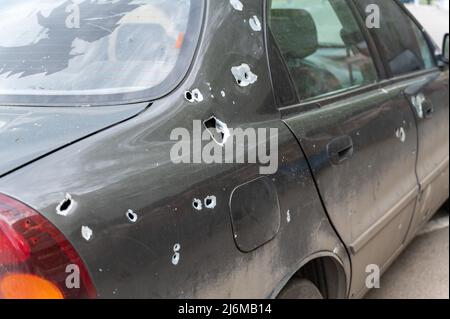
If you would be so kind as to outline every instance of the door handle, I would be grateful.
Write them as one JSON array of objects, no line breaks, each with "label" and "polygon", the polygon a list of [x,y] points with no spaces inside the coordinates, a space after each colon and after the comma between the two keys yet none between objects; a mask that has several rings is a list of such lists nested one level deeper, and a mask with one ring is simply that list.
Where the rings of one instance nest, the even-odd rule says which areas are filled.
[{"label": "door handle", "polygon": [[434,107],[432,103],[427,99],[423,93],[422,93],[417,94],[417,95],[409,97],[409,99],[419,118],[420,119],[431,119],[433,116],[434,111]]},{"label": "door handle", "polygon": [[340,165],[344,162],[352,157],[354,152],[353,141],[350,136],[342,136],[332,140],[327,146],[327,154],[330,161],[333,165]]}]

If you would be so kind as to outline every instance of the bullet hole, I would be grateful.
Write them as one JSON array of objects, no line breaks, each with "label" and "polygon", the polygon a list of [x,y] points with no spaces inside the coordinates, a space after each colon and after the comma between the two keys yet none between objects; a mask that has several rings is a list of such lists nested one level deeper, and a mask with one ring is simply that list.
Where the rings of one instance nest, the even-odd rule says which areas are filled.
[{"label": "bullet hole", "polygon": [[127,211],[126,215],[128,219],[131,223],[136,223],[138,219],[138,215],[135,213],[134,212],[134,211],[130,209],[130,210]]},{"label": "bullet hole", "polygon": [[249,21],[250,26],[253,31],[258,32],[262,30],[262,26],[261,23],[256,15],[255,14]]},{"label": "bullet hole", "polygon": [[185,92],[185,99],[190,102],[192,103],[197,102],[201,102],[205,99],[204,98],[202,94],[199,89],[193,89],[195,90]]},{"label": "bullet hole", "polygon": [[405,143],[406,139],[406,133],[403,127],[402,127],[396,130],[396,137],[403,143]]},{"label": "bullet hole", "polygon": [[181,245],[178,243],[174,245],[173,250],[174,253],[172,257],[172,264],[176,266],[177,266],[180,260],[181,254],[180,256]]},{"label": "bullet hole", "polygon": [[192,204],[194,209],[198,211],[201,211],[203,208],[202,201],[198,199],[194,199]]},{"label": "bullet hole", "polygon": [[217,203],[217,198],[214,196],[209,196],[205,198],[204,202],[207,209],[214,209],[216,207]]},{"label": "bullet hole", "polygon": [[64,216],[68,216],[73,207],[74,202],[70,194],[66,194],[65,199],[57,206],[56,211],[58,215]]},{"label": "bullet hole", "polygon": [[246,87],[256,82],[258,78],[258,76],[253,73],[252,72],[249,65],[244,63],[239,66],[233,67],[232,67],[231,71],[238,85],[242,87]]},{"label": "bullet hole", "polygon": [[243,11],[244,6],[243,5],[241,1],[237,0],[230,0],[230,3],[235,10],[239,11]]},{"label": "bullet hole", "polygon": [[223,97],[227,96],[226,95],[225,91],[221,91],[221,96]]},{"label": "bullet hole", "polygon": [[87,226],[82,226],[81,231],[82,236],[86,241],[90,241],[93,235],[93,231]]},{"label": "bullet hole", "polygon": [[172,258],[172,264],[176,266],[176,264],[177,266],[180,260],[180,255],[179,253],[175,253]]},{"label": "bullet hole", "polygon": [[231,135],[229,130],[227,124],[226,124],[215,117],[211,117],[211,118],[205,121],[204,125],[208,132],[211,136],[214,141],[221,146],[224,146]]}]

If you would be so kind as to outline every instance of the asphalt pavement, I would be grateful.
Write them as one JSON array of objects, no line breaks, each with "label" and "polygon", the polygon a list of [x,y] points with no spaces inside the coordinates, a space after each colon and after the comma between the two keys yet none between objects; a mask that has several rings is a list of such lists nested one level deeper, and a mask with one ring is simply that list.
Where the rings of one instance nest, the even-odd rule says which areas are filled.
[{"label": "asphalt pavement", "polygon": [[380,289],[375,289],[367,294],[366,298],[371,299],[449,299],[449,215],[448,211],[442,211],[436,215],[405,250],[381,278]]}]

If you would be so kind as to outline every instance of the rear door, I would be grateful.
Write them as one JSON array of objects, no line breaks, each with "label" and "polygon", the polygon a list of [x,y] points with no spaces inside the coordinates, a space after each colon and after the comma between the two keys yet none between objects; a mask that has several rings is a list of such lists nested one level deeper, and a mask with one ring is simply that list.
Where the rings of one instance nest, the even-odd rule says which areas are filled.
[{"label": "rear door", "polygon": [[270,28],[287,66],[289,81],[278,81],[279,74],[273,78],[279,83],[290,83],[299,96],[300,103],[291,103],[279,97],[285,121],[297,137],[307,157],[321,196],[331,220],[351,255],[353,271],[351,297],[361,296],[365,291],[366,267],[374,263],[383,270],[401,249],[413,213],[418,192],[418,186],[415,171],[417,151],[417,130],[413,113],[403,97],[403,88],[394,86],[381,88],[380,79],[384,77],[383,68],[370,41],[362,28],[363,22],[352,3],[344,0],[315,1],[305,0],[283,1],[273,0],[270,9]]},{"label": "rear door", "polygon": [[410,15],[403,6],[395,1],[375,0],[355,1],[363,12],[364,5],[375,4],[380,8],[381,22],[380,28],[371,29],[371,32],[380,49],[390,81],[386,82],[386,87],[398,87],[404,90],[405,101],[402,103],[408,103],[413,111],[418,129],[417,174],[420,186],[420,200],[411,226],[410,239],[422,224],[448,199],[449,173],[449,105],[448,68],[439,69],[436,64],[433,44],[428,39],[422,28]]}]

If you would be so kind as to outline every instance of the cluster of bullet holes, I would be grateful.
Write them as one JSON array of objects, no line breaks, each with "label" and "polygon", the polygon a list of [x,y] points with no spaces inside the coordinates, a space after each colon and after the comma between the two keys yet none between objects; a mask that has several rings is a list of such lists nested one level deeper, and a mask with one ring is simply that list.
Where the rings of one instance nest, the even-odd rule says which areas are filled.
[{"label": "cluster of bullet holes", "polygon": [[195,90],[185,92],[185,99],[190,102],[192,103],[197,102],[202,102],[203,100],[204,99],[202,94],[199,89],[193,89]]},{"label": "cluster of bullet holes", "polygon": [[[57,214],[61,216],[67,217],[69,215],[73,208],[75,204],[75,202],[70,194],[66,194],[65,199],[59,203],[59,204],[56,209]],[[81,229],[81,234],[83,238],[87,241],[91,240],[93,236],[93,231],[90,227],[86,226],[82,226]],[[132,210],[130,209],[126,212],[126,216],[130,223],[136,223],[138,219],[138,215]]]},{"label": "cluster of bullet holes", "polygon": [[256,15],[251,18],[250,18],[249,22],[250,26],[251,27],[253,31],[258,32],[262,30],[262,26],[261,23]]},{"label": "cluster of bullet holes", "polygon": [[[215,117],[212,117],[205,121],[204,124],[214,141],[223,147],[230,136],[230,132],[226,124]],[[231,71],[238,85],[244,87],[251,85],[257,81],[258,76],[252,72],[248,64],[243,63],[240,66],[232,67]],[[199,199],[194,199],[192,205],[195,210],[200,211],[205,207],[208,209],[214,209],[217,204],[217,200],[215,196],[207,196],[203,202]],[[74,202],[70,194],[67,194],[65,199],[59,204],[56,210],[58,215],[67,216],[73,208]],[[199,89],[185,92],[185,99],[192,103],[197,102],[201,102],[205,99]],[[249,24],[253,31],[262,31],[261,23],[256,15],[249,19]],[[81,231],[82,236],[86,241],[90,241],[93,235],[92,229],[87,226],[82,226]],[[181,248],[179,244],[174,245],[174,255],[171,262],[175,265],[179,263],[180,256],[179,252]],[[132,223],[136,223],[138,219],[138,215],[131,209],[126,212],[127,219]],[[244,7],[241,1],[237,0],[230,0],[230,3],[235,10],[242,11]],[[397,136],[404,142],[405,135],[404,131],[397,132]],[[222,98],[226,96],[225,91],[221,91]],[[290,222],[290,214],[288,211],[288,222]]]},{"label": "cluster of bullet holes", "polygon": [[[64,200],[62,200],[56,208],[56,213],[61,216],[67,217],[73,209],[75,204],[75,202],[70,194],[66,194]],[[90,241],[91,240],[93,236],[93,232],[91,228],[87,226],[82,226],[81,229],[81,235],[86,241]]]},{"label": "cluster of bullet holes", "polygon": [[203,206],[204,207],[207,209],[214,209],[217,205],[217,200],[216,196],[212,196],[207,196],[203,201],[199,199],[195,198],[193,201],[192,205],[195,210],[199,211],[203,210]]},{"label": "cluster of bullet holes", "polygon": [[[239,66],[232,67],[231,71],[236,80],[237,84],[242,87],[246,87],[256,82],[258,78],[258,76],[252,72],[248,64],[243,63]],[[198,102],[202,102],[204,98],[199,89],[193,89],[195,90],[185,92],[185,99],[191,103]],[[259,19],[255,14],[248,21],[250,26],[253,31],[257,32],[262,31],[262,25]],[[238,11],[243,11],[244,6],[241,1],[237,0],[230,0],[230,3],[233,8]],[[225,92],[221,91],[222,97],[225,97]],[[207,83],[210,91],[211,91],[211,87],[210,83]],[[214,94],[210,96],[214,99]]]},{"label": "cluster of bullet holes", "polygon": [[233,8],[238,11],[243,11],[243,7],[244,7],[241,1],[237,0],[230,0],[230,3]]},{"label": "cluster of bullet holes", "polygon": [[172,257],[172,264],[176,266],[179,264],[180,259],[181,255],[180,256],[181,245],[178,243],[174,245],[173,250],[174,253]]},{"label": "cluster of bullet holes", "polygon": [[92,229],[90,227],[86,226],[82,226],[81,231],[82,236],[86,241],[90,241],[92,239],[93,233]]}]

